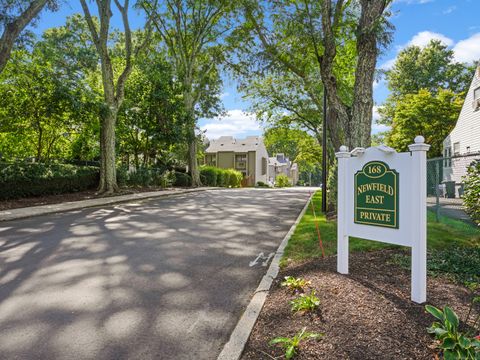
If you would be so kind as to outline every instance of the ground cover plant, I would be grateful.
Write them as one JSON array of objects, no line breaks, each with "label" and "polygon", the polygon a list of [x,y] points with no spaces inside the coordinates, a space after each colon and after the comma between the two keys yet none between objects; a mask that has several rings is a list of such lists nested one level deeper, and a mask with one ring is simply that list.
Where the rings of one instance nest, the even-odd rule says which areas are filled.
[{"label": "ground cover plant", "polygon": [[281,345],[285,351],[285,358],[290,359],[294,357],[298,350],[301,343],[309,339],[319,339],[323,334],[307,332],[305,327],[292,337],[291,338],[287,337],[279,337],[272,339],[269,343],[270,345],[281,344]]},{"label": "ground cover plant", "polygon": [[438,346],[442,351],[443,356],[445,360],[463,359],[474,360],[480,358],[480,339],[472,338],[459,330],[460,325],[460,321],[457,315],[450,307],[446,306],[442,310],[428,304],[425,308],[427,312],[434,316],[438,321],[434,322],[428,329],[429,333],[434,335],[438,342]]},{"label": "ground cover plant", "polygon": [[320,301],[316,294],[315,290],[311,290],[310,294],[301,294],[296,298],[294,300],[290,301],[291,307],[292,312],[296,313],[297,312],[304,313],[313,312],[320,306]]},{"label": "ground cover plant", "polygon": [[302,292],[302,294],[305,290],[311,283],[305,279],[301,278],[297,278],[293,276],[286,276],[281,284],[282,287],[286,287],[293,293]]}]

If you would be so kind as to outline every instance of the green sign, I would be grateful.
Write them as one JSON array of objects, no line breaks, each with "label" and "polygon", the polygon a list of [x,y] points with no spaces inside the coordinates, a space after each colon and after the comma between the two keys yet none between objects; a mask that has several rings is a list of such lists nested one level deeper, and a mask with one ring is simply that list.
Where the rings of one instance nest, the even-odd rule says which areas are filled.
[{"label": "green sign", "polygon": [[354,222],[358,224],[362,224],[393,228],[399,228],[398,214],[399,200],[399,174],[385,163],[380,161],[372,161],[365,164],[362,169],[355,174],[354,188],[355,196]]}]

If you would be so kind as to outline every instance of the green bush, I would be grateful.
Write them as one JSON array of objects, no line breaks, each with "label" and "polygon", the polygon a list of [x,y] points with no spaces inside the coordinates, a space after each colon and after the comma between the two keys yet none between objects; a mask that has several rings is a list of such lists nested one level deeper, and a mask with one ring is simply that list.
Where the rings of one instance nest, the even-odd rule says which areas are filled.
[{"label": "green bush", "polygon": [[223,171],[222,170],[224,169],[219,169],[219,171],[217,171],[217,186],[221,187],[225,186],[226,181],[228,184],[228,174],[227,174]]},{"label": "green bush", "polygon": [[208,186],[231,187],[240,187],[243,177],[242,173],[233,169],[225,169],[209,166],[203,166],[200,170],[200,174],[201,180],[203,185]]},{"label": "green bush", "polygon": [[464,178],[464,182],[465,190],[463,197],[464,204],[466,211],[471,217],[474,222],[478,225],[480,225],[480,161],[476,161],[470,165],[467,170],[467,174]]},{"label": "green bush", "polygon": [[192,182],[190,175],[186,173],[179,172],[175,172],[175,181],[174,185],[178,187],[187,187],[191,186]]},{"label": "green bush", "polygon": [[220,169],[215,167],[209,166],[204,166],[200,168],[200,174],[201,180],[203,185],[207,186],[211,186],[213,187],[217,186],[217,180],[218,174]]},{"label": "green bush", "polygon": [[97,187],[98,186],[99,176],[99,168],[90,166],[78,166],[62,164],[15,163],[0,163],[0,199],[10,199],[33,196],[38,196],[81,191]]},{"label": "green bush", "polygon": [[286,187],[290,187],[291,185],[291,183],[288,177],[284,174],[281,174],[276,177],[275,186],[281,188]]},{"label": "green bush", "polygon": [[243,174],[240,172],[233,169],[225,169],[227,170],[223,170],[228,174],[228,183],[225,184],[225,186],[232,187],[239,187],[241,186],[241,182],[243,178]]}]

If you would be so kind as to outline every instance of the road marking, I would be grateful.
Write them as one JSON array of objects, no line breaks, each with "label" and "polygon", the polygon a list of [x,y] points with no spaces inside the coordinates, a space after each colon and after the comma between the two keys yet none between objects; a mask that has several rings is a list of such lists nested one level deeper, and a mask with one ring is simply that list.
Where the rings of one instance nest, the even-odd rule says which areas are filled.
[{"label": "road marking", "polygon": [[266,267],[268,264],[268,263],[272,257],[273,257],[275,253],[274,254],[273,252],[269,254],[267,258],[266,256],[266,260],[262,263],[262,266]]},{"label": "road marking", "polygon": [[260,260],[261,262],[262,260],[262,266],[265,267],[269,264],[268,263],[270,260],[274,255],[274,253],[273,252],[268,254],[268,256],[265,256],[263,252],[260,252],[256,258],[252,261],[249,263],[249,267],[252,267],[258,264]]}]

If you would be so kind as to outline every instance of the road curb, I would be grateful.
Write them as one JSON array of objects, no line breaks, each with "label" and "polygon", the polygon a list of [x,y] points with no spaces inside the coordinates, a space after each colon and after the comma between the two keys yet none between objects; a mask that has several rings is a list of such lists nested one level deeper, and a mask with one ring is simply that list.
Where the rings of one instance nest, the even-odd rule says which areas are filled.
[{"label": "road curb", "polygon": [[289,240],[301,219],[305,213],[314,194],[312,192],[307,202],[288,232],[285,236],[278,248],[266,274],[263,277],[252,298],[245,311],[238,322],[230,336],[229,340],[224,346],[217,360],[238,360],[241,356],[258,317],[262,309],[273,281],[277,276],[280,268],[279,264]]},{"label": "road curb", "polygon": [[124,195],[93,199],[82,200],[63,203],[44,205],[0,211],[0,222],[2,222],[29,218],[43,215],[60,213],[83,209],[134,201],[146,200],[154,198],[176,196],[197,192],[212,190],[218,190],[222,188],[208,187],[202,188],[186,189],[171,191],[168,190],[144,193],[140,193]]}]

